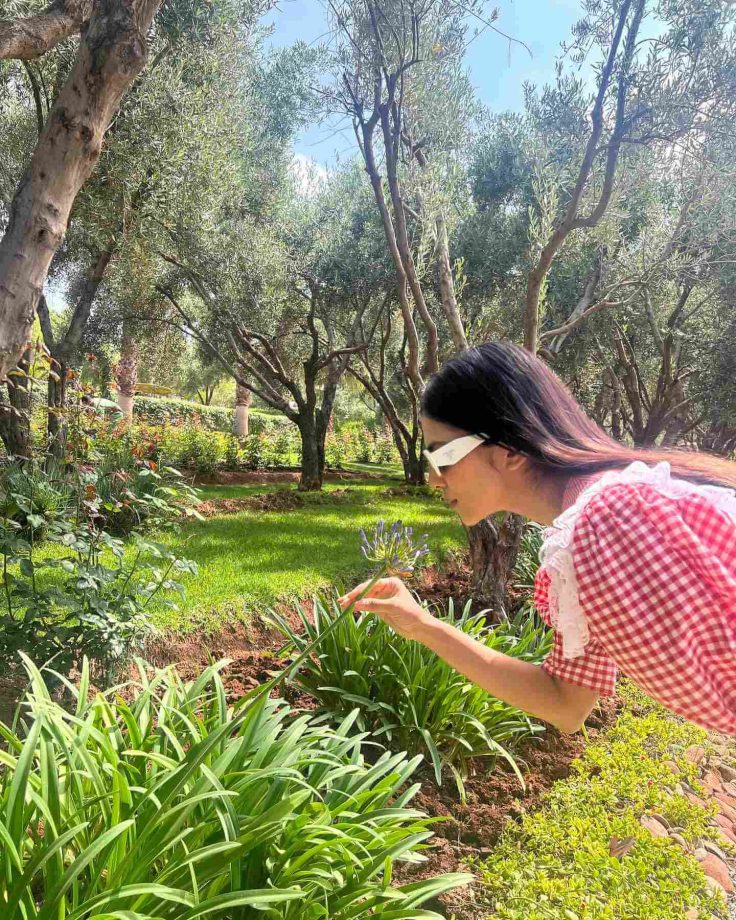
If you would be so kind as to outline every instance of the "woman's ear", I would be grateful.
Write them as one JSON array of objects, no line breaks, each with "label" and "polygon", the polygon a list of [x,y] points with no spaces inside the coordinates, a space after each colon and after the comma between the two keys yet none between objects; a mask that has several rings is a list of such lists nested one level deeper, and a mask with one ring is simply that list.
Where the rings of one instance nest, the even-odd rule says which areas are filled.
[{"label": "woman's ear", "polygon": [[527,461],[526,455],[517,450],[514,450],[498,446],[498,461],[507,472],[517,472],[525,466]]}]

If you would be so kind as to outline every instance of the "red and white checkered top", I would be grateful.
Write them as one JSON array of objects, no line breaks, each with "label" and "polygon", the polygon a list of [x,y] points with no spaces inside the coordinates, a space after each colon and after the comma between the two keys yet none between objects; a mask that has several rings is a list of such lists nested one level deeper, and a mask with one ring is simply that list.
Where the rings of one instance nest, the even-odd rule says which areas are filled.
[{"label": "red and white checkered top", "polygon": [[[675,498],[666,496],[650,483],[625,483],[609,485],[586,502],[575,522],[572,550],[580,604],[588,624],[589,638],[582,656],[564,658],[561,634],[555,633],[554,648],[542,666],[556,678],[611,695],[619,668],[646,693],[676,713],[703,726],[736,735],[736,522],[701,494],[692,493]],[[549,625],[550,574],[542,567],[536,577],[535,603],[540,613]],[[566,490],[564,505],[569,508],[594,479],[575,479]]]}]

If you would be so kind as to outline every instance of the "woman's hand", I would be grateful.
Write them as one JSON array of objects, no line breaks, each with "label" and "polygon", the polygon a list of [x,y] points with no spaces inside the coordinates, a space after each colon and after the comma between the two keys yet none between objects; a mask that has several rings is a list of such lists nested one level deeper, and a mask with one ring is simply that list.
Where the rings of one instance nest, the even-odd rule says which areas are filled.
[{"label": "woman's hand", "polygon": [[[419,605],[401,579],[394,577],[378,580],[363,599],[356,602],[355,609],[359,611],[367,611],[377,615],[399,634],[408,639],[418,639],[426,626],[434,621],[434,617]],[[364,592],[369,582],[365,582],[360,585],[339,599],[340,606],[344,609]]]}]

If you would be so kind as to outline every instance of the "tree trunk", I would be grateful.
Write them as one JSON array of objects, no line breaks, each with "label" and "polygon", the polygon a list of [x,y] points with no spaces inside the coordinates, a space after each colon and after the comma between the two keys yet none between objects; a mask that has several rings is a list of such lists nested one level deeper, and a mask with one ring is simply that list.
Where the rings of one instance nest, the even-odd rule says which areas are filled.
[{"label": "tree trunk", "polygon": [[441,302],[452,338],[455,351],[460,352],[467,348],[468,344],[461,318],[456,297],[449,251],[449,243],[444,215],[440,213],[436,218],[437,242],[437,265]]},{"label": "tree trunk", "polygon": [[31,360],[31,350],[28,346],[19,362],[15,373],[9,375],[7,385],[9,401],[7,405],[0,406],[0,436],[9,455],[25,458],[29,458],[31,454],[30,417],[31,402],[30,381],[28,376]]},{"label": "tree trunk", "polygon": [[80,44],[75,63],[50,113],[29,165],[20,182],[10,208],[8,225],[0,244],[0,378],[4,378],[18,360],[29,339],[38,303],[51,261],[64,238],[71,209],[78,192],[89,177],[99,158],[104,135],[126,89],[144,66],[148,53],[146,35],[161,0],[99,0]]},{"label": "tree trunk", "polygon": [[323,483],[325,457],[324,437],[321,442],[316,422],[313,416],[304,415],[299,420],[298,425],[300,433],[302,449],[301,470],[301,476],[298,488],[302,491],[320,491]]},{"label": "tree trunk", "polygon": [[138,378],[139,352],[138,345],[129,326],[124,324],[123,336],[121,346],[121,355],[116,368],[116,380],[118,391],[118,403],[128,423],[132,422],[135,391]]},{"label": "tree trunk", "polygon": [[53,359],[55,360],[52,369],[55,376],[49,375],[47,394],[47,424],[48,446],[49,452],[58,459],[63,459],[66,449],[67,434],[66,415],[67,398],[66,389],[68,366],[62,353]]},{"label": "tree trunk", "polygon": [[402,456],[402,461],[406,483],[412,485],[425,485],[425,477],[424,460],[420,453],[409,450],[405,456]]},{"label": "tree trunk", "polygon": [[42,56],[60,42],[81,31],[83,26],[90,16],[93,3],[89,0],[54,0],[42,13],[21,19],[0,21],[0,59],[34,60]]},{"label": "tree trunk", "polygon": [[470,554],[471,576],[471,593],[474,611],[486,610],[489,622],[500,623],[508,616],[508,597],[524,525],[521,517],[513,514],[500,514],[484,520],[467,530]]},{"label": "tree trunk", "polygon": [[239,382],[236,382],[235,405],[235,415],[234,432],[237,438],[243,439],[247,438],[249,434],[249,413],[252,402],[252,393],[248,388]]}]

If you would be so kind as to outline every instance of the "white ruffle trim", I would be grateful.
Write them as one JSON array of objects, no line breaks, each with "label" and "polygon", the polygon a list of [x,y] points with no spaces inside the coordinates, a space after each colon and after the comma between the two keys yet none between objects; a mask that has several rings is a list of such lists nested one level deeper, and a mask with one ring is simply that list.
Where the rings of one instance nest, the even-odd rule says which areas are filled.
[{"label": "white ruffle trim", "polygon": [[592,498],[608,487],[619,484],[640,483],[651,485],[665,497],[677,499],[687,495],[698,494],[704,496],[719,510],[736,520],[736,493],[729,488],[695,484],[671,476],[671,467],[667,461],[651,467],[639,460],[622,470],[608,471],[583,491],[572,506],[563,512],[546,531],[540,555],[542,564],[550,576],[549,611],[551,624],[562,636],[563,658],[570,659],[581,656],[589,639],[588,623],[580,604],[572,550],[573,533],[578,516]]}]

